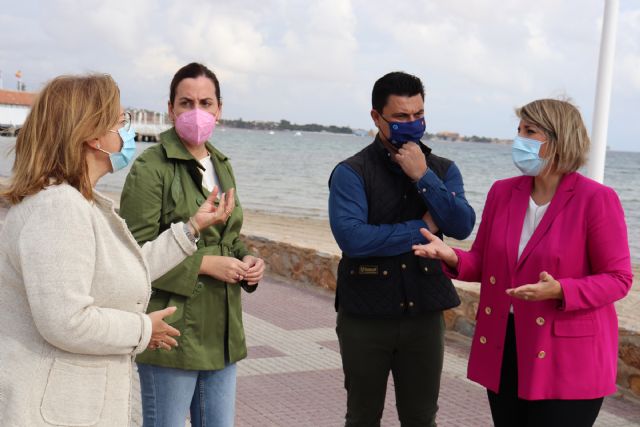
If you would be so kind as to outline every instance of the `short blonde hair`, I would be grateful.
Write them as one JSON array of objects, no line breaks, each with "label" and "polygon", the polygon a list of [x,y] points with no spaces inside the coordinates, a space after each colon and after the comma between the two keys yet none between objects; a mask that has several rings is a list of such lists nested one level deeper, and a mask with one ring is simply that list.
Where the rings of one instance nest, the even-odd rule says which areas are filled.
[{"label": "short blonde hair", "polygon": [[60,76],[53,79],[40,91],[28,116],[16,140],[13,173],[9,187],[0,195],[8,199],[11,204],[17,204],[25,197],[36,193],[50,185],[66,182],[78,190],[86,198],[91,200],[93,195],[86,157],[87,146],[84,142],[102,136],[117,123],[120,115],[120,94],[116,83],[109,75],[93,74],[82,76]]},{"label": "short blonde hair", "polygon": [[516,109],[516,113],[519,118],[534,124],[546,133],[548,141],[545,155],[550,165],[549,171],[564,173],[575,172],[586,163],[590,145],[590,140],[579,111],[572,103],[563,100],[547,99],[540,99],[532,102],[520,108]]}]

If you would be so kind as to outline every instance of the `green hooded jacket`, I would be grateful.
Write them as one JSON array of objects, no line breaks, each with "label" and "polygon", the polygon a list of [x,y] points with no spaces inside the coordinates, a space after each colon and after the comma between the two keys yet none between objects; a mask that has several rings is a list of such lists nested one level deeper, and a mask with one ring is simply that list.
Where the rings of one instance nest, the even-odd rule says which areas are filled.
[{"label": "green hooded jacket", "polygon": [[[228,352],[227,359],[232,363],[245,358],[247,354],[242,320],[241,297],[241,286],[220,281],[212,277],[198,274],[203,255],[231,256],[240,259],[250,253],[239,238],[243,214],[236,192],[236,207],[226,223],[202,229],[197,251],[152,284],[153,289],[147,312],[159,310],[169,306],[177,306],[176,312],[164,320],[182,333],[177,339],[179,346],[171,350],[148,350],[137,356],[136,362],[189,370],[217,370],[225,367],[225,348]],[[173,223],[188,220],[210,194],[202,185],[202,167],[184,146],[173,127],[160,134],[160,143],[145,150],[135,161],[128,175],[121,195],[120,214],[126,221],[128,227],[140,245],[155,238]],[[210,155],[223,192],[237,187],[229,159],[207,142],[206,147]],[[243,289],[253,291],[257,287],[244,284]]]}]

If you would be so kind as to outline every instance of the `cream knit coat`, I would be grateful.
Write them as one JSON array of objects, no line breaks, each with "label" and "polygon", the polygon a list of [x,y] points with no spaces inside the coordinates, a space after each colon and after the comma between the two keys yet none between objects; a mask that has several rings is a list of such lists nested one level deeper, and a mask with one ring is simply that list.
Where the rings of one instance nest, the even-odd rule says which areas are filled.
[{"label": "cream knit coat", "polygon": [[150,282],[165,273],[196,249],[183,232],[182,223],[174,224],[156,239],[140,248],[128,230],[124,221],[115,213],[112,201],[95,192],[95,202],[87,201],[74,187],[64,184],[49,187],[13,206],[9,211],[0,234],[0,425],[13,427],[62,426],[128,426],[130,421],[132,362],[135,354],[145,349],[150,339],[151,321],[145,313],[151,290]]}]

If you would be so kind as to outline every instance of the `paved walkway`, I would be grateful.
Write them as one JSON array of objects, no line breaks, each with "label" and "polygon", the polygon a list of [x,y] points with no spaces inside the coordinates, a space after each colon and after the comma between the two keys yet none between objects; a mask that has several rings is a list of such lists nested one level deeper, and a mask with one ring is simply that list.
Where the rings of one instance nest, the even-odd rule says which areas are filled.
[{"label": "paved walkway", "polygon": [[[239,362],[236,426],[304,426],[315,427],[343,425],[346,396],[343,386],[343,377],[335,329],[335,313],[333,309],[333,295],[318,289],[300,286],[271,278],[262,283],[257,293],[243,295],[244,319],[249,349],[249,359]],[[484,388],[465,379],[469,340],[454,333],[448,333],[446,339],[446,352],[439,405],[438,422],[439,426],[460,426],[479,427],[492,425]],[[640,403],[633,403],[620,397],[608,397],[595,426],[640,426]],[[382,426],[398,426],[392,380],[390,379]]]}]

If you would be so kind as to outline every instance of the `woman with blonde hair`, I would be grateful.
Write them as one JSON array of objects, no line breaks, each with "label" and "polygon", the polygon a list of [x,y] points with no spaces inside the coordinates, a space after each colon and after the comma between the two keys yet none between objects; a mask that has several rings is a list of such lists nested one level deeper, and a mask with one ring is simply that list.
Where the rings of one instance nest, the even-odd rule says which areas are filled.
[{"label": "woman with blonde hair", "polygon": [[576,427],[591,426],[595,422],[605,396],[615,392],[618,345],[618,325],[614,303],[628,293],[632,283],[630,256],[623,208],[615,191],[576,172],[585,162],[589,147],[589,139],[579,111],[570,102],[545,99],[532,102],[517,110],[520,121],[512,149],[513,161],[524,175],[496,182],[489,191],[477,236],[469,252],[451,248],[426,230],[421,230],[430,243],[414,246],[415,255],[441,259],[450,278],[481,283],[477,320],[468,367],[468,377],[486,387],[495,426],[519,426]]},{"label": "woman with blonde hair", "polygon": [[0,417],[4,426],[126,426],[130,422],[132,359],[146,348],[172,349],[180,333],[162,320],[176,310],[172,307],[145,314],[151,291],[150,282],[196,251],[195,238],[200,229],[227,220],[225,210],[234,207],[233,191],[216,206],[211,196],[186,223],[175,223],[155,240],[140,248],[114,209],[113,202],[94,189],[101,176],[125,167],[135,152],[134,133],[127,114],[121,110],[118,86],[109,75],[60,76],[49,82],[39,94],[16,141],[13,174],[9,187],[0,194],[12,204],[0,234],[0,322],[3,326],[0,351]]}]

